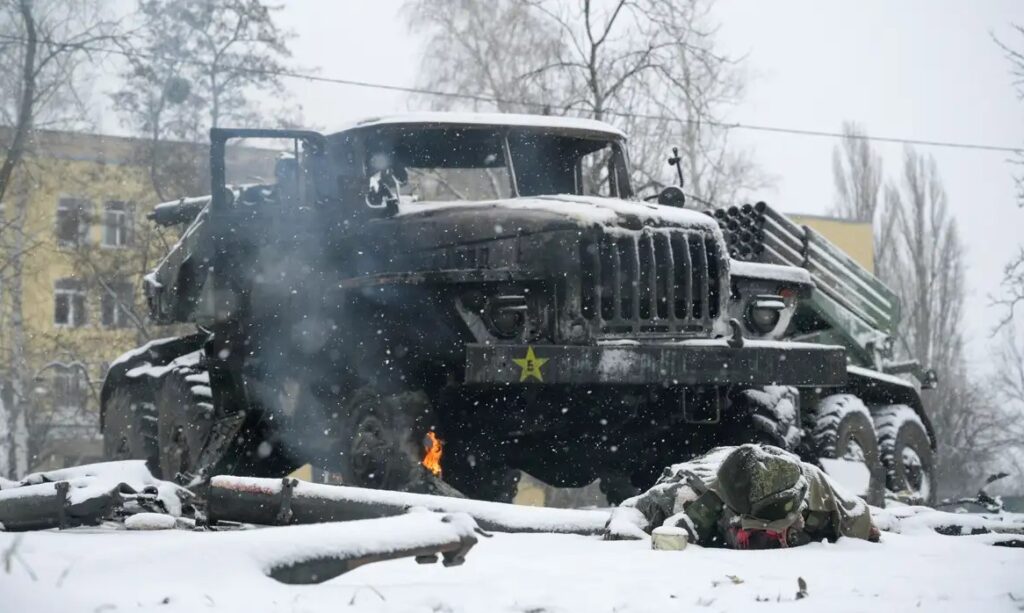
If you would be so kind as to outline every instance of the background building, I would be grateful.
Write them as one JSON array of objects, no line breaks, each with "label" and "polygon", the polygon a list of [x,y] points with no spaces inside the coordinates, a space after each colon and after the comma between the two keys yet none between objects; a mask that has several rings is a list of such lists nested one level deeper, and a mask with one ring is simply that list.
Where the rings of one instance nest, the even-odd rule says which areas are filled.
[{"label": "background building", "polygon": [[[176,334],[175,329],[153,327],[147,317],[140,280],[177,239],[177,229],[159,229],[145,219],[159,199],[154,184],[160,184],[175,197],[208,193],[208,146],[200,143],[168,143],[155,152],[146,140],[71,132],[35,131],[30,153],[18,169],[0,212],[0,246],[6,262],[18,260],[20,271],[4,264],[0,271],[0,401],[11,407],[20,388],[24,404],[30,469],[37,470],[98,460],[102,454],[98,415],[98,393],[109,362],[127,350],[149,340]],[[272,173],[274,152],[240,148],[233,151]],[[22,253],[20,258],[11,257],[14,249]],[[0,143],[7,137],[0,128]]]},{"label": "background building", "polygon": [[796,224],[809,226],[827,238],[859,264],[869,271],[877,274],[874,268],[874,236],[872,223],[841,218],[816,215],[798,214],[786,214]]}]

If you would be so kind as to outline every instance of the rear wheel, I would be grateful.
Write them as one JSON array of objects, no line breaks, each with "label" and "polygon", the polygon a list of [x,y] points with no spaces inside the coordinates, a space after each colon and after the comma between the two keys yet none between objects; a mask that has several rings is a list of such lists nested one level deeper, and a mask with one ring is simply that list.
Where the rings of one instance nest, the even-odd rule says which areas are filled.
[{"label": "rear wheel", "polygon": [[104,455],[109,460],[144,459],[153,471],[159,466],[158,454],[158,435],[157,414],[153,399],[153,391],[142,381],[123,382],[111,395],[104,408],[103,431]]},{"label": "rear wheel", "polygon": [[878,437],[882,463],[886,471],[886,485],[889,490],[912,502],[920,504],[930,504],[934,502],[934,459],[929,437],[926,428],[914,409],[906,405],[890,405],[879,408],[874,414],[874,422]]},{"label": "rear wheel", "polygon": [[195,476],[199,454],[209,437],[213,424],[213,408],[208,376],[205,370],[197,366],[184,366],[175,368],[164,376],[160,387],[156,394],[156,406],[159,418],[159,467],[164,479],[187,483]]},{"label": "rear wheel", "polygon": [[[811,453],[836,480],[854,489],[864,489],[853,493],[864,495],[870,504],[881,505],[884,500],[885,476],[881,461],[879,446],[870,412],[858,397],[850,394],[838,394],[823,398],[813,412],[809,414],[809,429],[811,433]],[[867,487],[853,488],[851,483],[841,475],[834,474],[843,467],[827,460],[840,460],[854,464],[862,464],[868,471]]]},{"label": "rear wheel", "polygon": [[278,477],[286,475],[299,465],[282,444],[276,429],[282,420],[252,420],[247,412],[219,417],[215,411],[209,373],[201,362],[175,367],[164,375],[155,396],[156,411],[158,416],[158,454],[159,470],[163,479],[174,480],[186,485],[196,485],[195,480],[204,480],[214,474],[237,474],[256,477]]}]

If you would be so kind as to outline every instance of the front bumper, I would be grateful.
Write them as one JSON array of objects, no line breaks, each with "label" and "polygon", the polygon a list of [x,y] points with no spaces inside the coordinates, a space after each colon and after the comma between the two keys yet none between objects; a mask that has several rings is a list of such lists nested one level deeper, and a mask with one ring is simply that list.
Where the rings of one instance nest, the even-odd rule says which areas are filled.
[{"label": "front bumper", "polygon": [[671,343],[625,344],[588,346],[552,345],[495,345],[469,344],[466,351],[466,384],[483,384],[543,385],[547,384],[600,385],[711,385],[734,384],[752,385],[839,386],[846,384],[846,356],[843,347],[807,343],[756,341],[747,340],[743,348],[731,348],[722,340],[672,342]]}]

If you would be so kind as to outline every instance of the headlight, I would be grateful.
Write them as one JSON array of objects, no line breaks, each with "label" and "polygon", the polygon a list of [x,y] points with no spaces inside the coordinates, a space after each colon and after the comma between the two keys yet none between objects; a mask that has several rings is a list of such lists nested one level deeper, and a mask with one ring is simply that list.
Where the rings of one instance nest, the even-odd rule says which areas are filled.
[{"label": "headlight", "polygon": [[488,297],[485,312],[487,325],[495,336],[505,339],[518,338],[522,333],[526,323],[527,304],[525,295],[507,294],[501,294]]},{"label": "headlight", "polygon": [[748,305],[746,313],[746,321],[750,327],[761,334],[767,334],[773,331],[780,321],[781,314],[786,307],[783,297],[778,295],[763,294],[754,297]]}]

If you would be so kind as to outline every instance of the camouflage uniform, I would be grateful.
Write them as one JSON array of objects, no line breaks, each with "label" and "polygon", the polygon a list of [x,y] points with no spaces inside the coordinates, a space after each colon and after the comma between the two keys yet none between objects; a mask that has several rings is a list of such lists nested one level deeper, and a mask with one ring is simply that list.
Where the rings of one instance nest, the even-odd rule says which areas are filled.
[{"label": "camouflage uniform", "polygon": [[[817,467],[800,461],[797,456],[772,446],[748,444],[737,447],[721,447],[691,461],[669,467],[649,491],[625,501],[615,513],[609,527],[616,523],[616,515],[642,515],[643,528],[646,532],[663,525],[683,527],[689,532],[691,541],[706,546],[721,546],[739,548],[764,548],[793,546],[826,539],[834,541],[841,536],[877,540],[878,532],[872,522],[868,506],[864,501],[841,490]],[[617,537],[611,529],[609,538]]]}]

